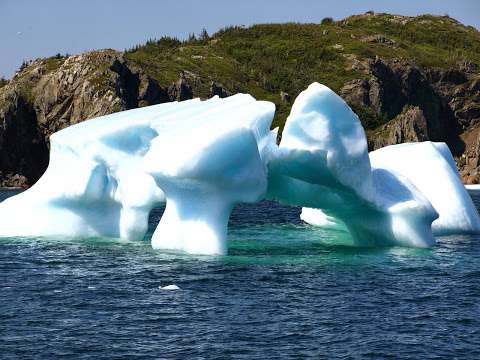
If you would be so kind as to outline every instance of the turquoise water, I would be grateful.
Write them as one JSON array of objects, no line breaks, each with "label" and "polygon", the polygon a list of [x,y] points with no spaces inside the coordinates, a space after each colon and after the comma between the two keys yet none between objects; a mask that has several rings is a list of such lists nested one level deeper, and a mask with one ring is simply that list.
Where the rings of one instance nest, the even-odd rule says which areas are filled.
[{"label": "turquoise water", "polygon": [[[231,219],[229,238],[229,257],[196,256],[152,251],[148,242],[123,242],[113,239],[0,239],[0,359],[53,359],[59,358],[102,359],[284,359],[324,358],[359,359],[480,359],[480,236],[455,236],[439,238],[439,245],[432,249],[380,248],[355,248],[348,246],[349,238],[345,233],[322,231],[303,224],[298,220],[299,209],[267,202],[254,205],[243,205],[236,208]],[[182,290],[165,292],[158,287],[176,283]],[[150,228],[152,232],[161,212],[158,208],[151,216]],[[12,192],[1,192],[3,198]]]}]

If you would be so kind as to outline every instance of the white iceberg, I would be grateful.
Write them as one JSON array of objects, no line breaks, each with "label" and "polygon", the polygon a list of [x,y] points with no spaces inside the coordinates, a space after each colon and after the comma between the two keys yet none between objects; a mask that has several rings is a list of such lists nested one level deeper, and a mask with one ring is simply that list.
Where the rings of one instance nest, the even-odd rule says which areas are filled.
[{"label": "white iceberg", "polygon": [[153,139],[158,135],[157,130],[165,124],[173,127],[172,116],[187,116],[200,108],[211,106],[219,98],[214,98],[205,103],[197,99],[188,101],[163,104],[121,112],[88,120],[59,131],[50,137],[50,163],[45,173],[34,186],[22,193],[6,200],[0,204],[0,236],[50,236],[91,237],[98,236],[115,237],[131,240],[142,239],[146,233],[149,213],[152,208],[165,201],[164,195],[151,176],[144,171],[143,161]]},{"label": "white iceberg", "polygon": [[130,239],[142,238],[147,230],[149,210],[165,199],[163,193],[156,185],[152,177],[143,170],[143,158],[150,145],[151,140],[158,134],[150,126],[150,122],[156,117],[179,107],[189,107],[187,103],[177,104],[173,103],[126,111],[97,118],[71,126],[50,136],[50,162],[46,171],[36,184],[24,192],[8,199],[0,204],[0,236],[55,236],[84,237],[103,236]]},{"label": "white iceberg", "polygon": [[469,184],[465,185],[466,190],[470,191],[474,193],[478,193],[480,190],[480,184]]},{"label": "white iceberg", "polygon": [[320,227],[324,229],[342,231],[348,231],[348,229],[342,221],[332,216],[325,214],[322,210],[308,207],[303,207],[300,216],[301,220],[311,225]]},{"label": "white iceberg", "polygon": [[353,237],[354,242],[360,245],[397,245],[427,247],[436,244],[431,231],[431,223],[437,218],[437,214],[429,202],[408,179],[393,171],[371,167],[365,134],[358,118],[341,98],[328,88],[315,82],[297,97],[287,120],[277,156],[270,164],[268,196],[283,203],[321,209],[323,223],[331,227],[334,219],[337,227],[344,224]]},{"label": "white iceberg", "polygon": [[[358,118],[340,97],[323,85],[315,83],[297,97],[285,126],[280,145],[276,145],[277,130],[270,130],[275,108],[273,103],[255,100],[251,95],[240,94],[223,99],[216,97],[206,101],[194,100],[152,106],[100,117],[69,127],[51,136],[50,163],[46,172],[32,188],[0,203],[0,236],[60,236],[77,237],[106,236],[134,240],[143,238],[147,229],[149,211],[163,201],[167,202],[165,211],[151,239],[153,248],[179,250],[197,254],[227,254],[226,236],[229,216],[234,205],[240,202],[256,202],[266,197],[290,204],[305,207],[301,216],[307,222],[332,229],[349,231],[357,245],[399,245],[425,247],[435,245],[432,229],[441,233],[447,230],[479,231],[478,216],[456,173],[455,165],[446,146],[433,143],[391,147],[368,154],[365,134]],[[439,178],[439,184],[429,186]]]},{"label": "white iceberg", "polygon": [[164,287],[160,286],[159,285],[159,289],[169,291],[181,290],[182,289],[178,286],[174,284],[170,284],[172,285],[162,286]]},{"label": "white iceberg", "polygon": [[463,184],[458,173],[455,162],[446,143],[427,142],[411,143],[388,146],[370,153],[370,160],[373,166],[400,173],[416,186],[419,191],[429,200],[439,215],[438,219],[433,222],[432,228],[435,235],[474,233],[480,232],[480,220],[477,210]]},{"label": "white iceberg", "polygon": [[145,168],[153,177],[166,196],[167,202],[165,211],[152,237],[152,246],[157,249],[174,249],[199,254],[227,254],[226,240],[228,220],[233,206],[240,202],[256,202],[264,197],[267,187],[267,165],[276,146],[276,131],[269,131],[275,108],[272,103],[259,101],[248,95],[237,95],[228,98],[210,108],[197,112],[188,118],[179,119],[180,125],[165,131],[159,131],[158,137],[153,140],[151,147],[145,157]]},{"label": "white iceberg", "polygon": [[[407,143],[388,146],[372,152],[369,155],[372,167],[395,172],[407,178],[430,202],[440,216],[432,224],[433,235],[480,233],[480,218],[471,198],[466,189],[475,189],[475,187],[464,186],[461,181],[453,158],[446,144],[426,141],[419,143]],[[301,219],[309,224],[325,228],[341,229],[343,224],[337,219],[330,217],[320,209],[302,208]]]},{"label": "white iceberg", "polygon": [[85,237],[106,236],[131,240],[142,239],[146,233],[150,209],[167,200],[166,211],[152,238],[152,247],[173,249],[202,254],[225,254],[227,224],[231,209],[238,202],[253,202],[263,198],[267,187],[267,164],[276,148],[276,131],[269,131],[275,108],[273,103],[257,101],[249,95],[239,94],[225,99],[213,98],[207,101],[194,100],[157,105],[118,113],[89,120],[59,131],[51,136],[50,162],[47,171],[36,184],[26,191],[0,203],[0,236],[51,236]]}]

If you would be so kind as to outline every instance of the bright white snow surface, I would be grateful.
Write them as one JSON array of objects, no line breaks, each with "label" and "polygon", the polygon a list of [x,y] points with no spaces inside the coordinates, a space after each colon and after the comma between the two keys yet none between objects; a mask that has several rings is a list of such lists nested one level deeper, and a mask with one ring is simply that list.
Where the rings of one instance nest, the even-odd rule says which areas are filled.
[{"label": "bright white snow surface", "polygon": [[74,125],[51,136],[50,164],[42,178],[30,189],[0,203],[0,236],[63,236],[74,237],[107,236],[132,240],[144,238],[150,210],[161,202],[167,202],[164,214],[152,237],[152,246],[157,249],[173,249],[199,254],[227,254],[226,238],[228,219],[234,204],[241,202],[254,202],[267,197],[289,204],[312,208],[303,210],[302,219],[316,225],[349,231],[355,243],[362,245],[397,245],[427,247],[435,244],[431,224],[440,215],[433,228],[439,232],[478,231],[478,216],[457,175],[454,162],[446,146],[432,143],[390,147],[368,154],[365,133],[357,117],[340,97],[323,85],[315,83],[297,97],[285,127],[280,145],[276,145],[276,130],[270,130],[275,108],[271,102],[257,101],[249,95],[241,94],[222,99],[216,97],[206,101],[195,100],[157,105],[104,116]]}]

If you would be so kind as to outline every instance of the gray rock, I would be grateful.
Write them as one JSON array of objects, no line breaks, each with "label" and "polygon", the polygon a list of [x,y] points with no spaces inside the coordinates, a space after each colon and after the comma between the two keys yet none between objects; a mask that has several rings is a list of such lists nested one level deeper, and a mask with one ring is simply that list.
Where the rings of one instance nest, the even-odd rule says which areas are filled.
[{"label": "gray rock", "polygon": [[186,78],[184,73],[182,72],[179,79],[168,88],[168,96],[170,101],[181,101],[188,100],[193,98],[193,92],[191,87]]},{"label": "gray rock", "polygon": [[292,99],[291,100],[291,96],[286,92],[282,91],[280,93],[280,98],[282,102],[286,103],[290,103]]},{"label": "gray rock", "polygon": [[395,41],[386,37],[382,34],[374,34],[376,35],[371,35],[365,36],[360,39],[363,42],[372,43],[376,43],[388,45],[394,45],[395,43]]},{"label": "gray rock", "polygon": [[209,97],[218,96],[221,98],[224,98],[229,96],[232,94],[227,90],[225,89],[223,85],[216,83],[218,82],[212,81],[210,85]]},{"label": "gray rock", "polygon": [[405,142],[416,142],[428,140],[428,124],[422,110],[417,106],[406,106],[401,113],[392,120],[380,128],[375,139],[374,149],[376,149],[389,145],[397,144]]}]

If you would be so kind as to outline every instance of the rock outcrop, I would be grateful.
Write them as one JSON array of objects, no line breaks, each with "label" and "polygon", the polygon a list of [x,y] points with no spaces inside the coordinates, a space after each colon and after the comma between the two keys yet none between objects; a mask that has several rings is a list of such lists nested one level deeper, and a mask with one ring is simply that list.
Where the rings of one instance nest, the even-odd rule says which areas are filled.
[{"label": "rock outcrop", "polygon": [[168,87],[168,97],[170,101],[181,101],[188,100],[193,98],[193,93],[192,88],[189,83],[184,73],[182,72],[179,79],[174,83]]},{"label": "rock outcrop", "polygon": [[377,149],[388,145],[406,142],[421,142],[429,139],[428,132],[428,124],[422,110],[417,106],[406,105],[401,114],[396,116],[393,120],[384,125],[375,133],[374,140],[374,148]]},{"label": "rock outcrop", "polygon": [[359,39],[363,42],[372,43],[376,43],[388,45],[395,45],[395,41],[386,37],[385,35],[381,34],[375,34],[373,35],[368,35],[361,38]]},{"label": "rock outcrop", "polygon": [[292,101],[291,97],[287,92],[281,91],[280,94],[280,98],[282,103],[290,103]]},{"label": "rock outcrop", "polygon": [[221,98],[224,98],[230,96],[231,94],[229,91],[224,88],[224,86],[214,81],[212,81],[210,85],[210,88],[209,97],[218,96]]},{"label": "rock outcrop", "polygon": [[[42,174],[48,164],[49,136],[54,132],[86,119],[118,111],[170,101],[181,101],[193,98],[195,89],[206,82],[197,74],[186,71],[181,72],[178,79],[167,88],[160,85],[156,80],[145,74],[139,66],[126,60],[122,54],[112,50],[102,50],[75,56],[38,60],[25,67],[10,81],[3,85],[0,92],[0,186],[27,186],[33,184]],[[480,182],[480,78],[474,65],[464,63],[453,69],[422,69],[409,62],[397,60],[386,61],[377,57],[373,60],[362,60],[362,69],[370,78],[349,81],[340,90],[341,96],[356,109],[367,109],[380,120],[378,128],[369,131],[370,149],[375,149],[397,143],[429,140],[446,142],[454,154],[464,181],[469,182]],[[208,96],[226,97],[232,95],[221,83],[211,80]],[[280,95],[280,103],[289,104],[291,100],[290,95],[282,91]]]},{"label": "rock outcrop", "polygon": [[468,183],[480,181],[478,157],[480,153],[478,131],[480,124],[480,78],[474,65],[463,63],[454,68],[446,69],[422,69],[409,62],[397,60],[385,61],[377,57],[369,62],[369,71],[370,79],[359,79],[350,81],[343,86],[340,93],[351,106],[369,109],[378,117],[388,122],[369,132],[369,143],[372,150],[392,144],[429,140],[446,142],[454,155],[463,180]]},{"label": "rock outcrop", "polygon": [[86,119],[132,108],[170,101],[167,90],[161,87],[157,81],[144,74],[141,69],[125,60],[121,53],[111,50],[102,50],[75,56],[36,60],[16,74],[13,79],[2,88],[0,94],[0,186],[27,186],[33,184],[45,170],[48,164],[48,152],[49,136],[54,132]]},{"label": "rock outcrop", "polygon": [[[423,71],[413,64],[406,62],[398,61],[386,62],[377,57],[370,65],[371,80],[354,80],[346,84],[341,90],[341,94],[349,103],[373,109],[377,116],[384,116],[392,121],[400,122],[394,119],[405,111],[405,107],[411,106],[418,107],[426,121],[426,128],[428,139],[435,141],[445,141],[452,142],[449,138],[455,125],[451,115],[451,110],[445,103],[443,98],[436,90]],[[375,143],[385,145],[389,144],[388,139],[380,139]]]}]

